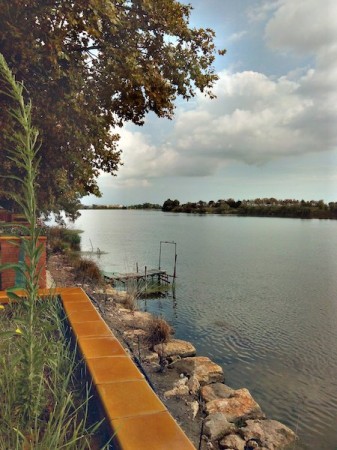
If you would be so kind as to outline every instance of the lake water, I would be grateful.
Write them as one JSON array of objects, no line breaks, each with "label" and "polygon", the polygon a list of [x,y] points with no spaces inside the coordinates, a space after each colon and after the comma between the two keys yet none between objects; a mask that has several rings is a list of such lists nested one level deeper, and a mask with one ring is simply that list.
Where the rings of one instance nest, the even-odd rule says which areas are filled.
[{"label": "lake water", "polygon": [[[97,259],[102,269],[111,272],[135,270],[136,265],[158,268],[159,241],[176,241],[178,255],[175,297],[142,301],[141,307],[164,317],[175,327],[176,337],[193,342],[199,355],[208,356],[223,367],[227,384],[235,388],[247,387],[269,418],[280,420],[297,432],[301,439],[301,449],[337,450],[337,221],[331,221],[223,216],[210,215],[202,216],[151,211],[85,210],[74,226],[83,230],[82,250],[99,249],[108,253]],[[162,268],[173,274],[174,245],[162,244]]]}]

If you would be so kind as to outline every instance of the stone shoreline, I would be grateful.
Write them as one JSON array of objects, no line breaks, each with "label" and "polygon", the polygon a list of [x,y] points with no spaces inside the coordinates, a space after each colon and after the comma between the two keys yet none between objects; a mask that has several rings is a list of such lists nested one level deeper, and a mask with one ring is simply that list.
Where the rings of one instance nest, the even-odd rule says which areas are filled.
[{"label": "stone shoreline", "polygon": [[[117,314],[124,325],[123,338],[128,340],[133,353],[139,356],[150,379],[157,373],[156,378],[168,375],[171,385],[162,393],[163,401],[167,402],[173,398],[186,408],[188,412],[188,420],[200,421],[200,436],[189,436],[198,449],[267,450],[273,450],[293,448],[297,438],[294,432],[280,422],[266,418],[261,408],[247,389],[233,389],[225,384],[225,376],[221,367],[205,356],[197,356],[195,348],[190,342],[184,341],[171,337],[168,342],[154,346],[153,351],[149,350],[146,338],[150,323],[153,317],[150,313],[130,310],[125,307],[127,296],[126,292],[117,291],[108,286],[104,291],[97,291],[93,294],[103,296],[105,305],[115,304],[113,314]],[[190,434],[185,419],[181,425],[187,434]],[[111,320],[111,313],[107,315]]]},{"label": "stone shoreline", "polygon": [[[126,308],[130,305],[127,292],[116,291],[107,285],[104,289],[92,290],[87,284],[83,287],[94,300],[104,319],[142,369],[157,394],[164,403],[198,450],[220,450],[224,449],[241,450],[276,450],[297,448],[297,438],[294,432],[280,422],[268,419],[247,389],[233,389],[225,384],[225,375],[221,367],[205,356],[198,356],[192,343],[171,337],[167,343],[159,344],[150,350],[147,338],[150,324],[154,316],[147,312],[143,312]],[[72,269],[61,256],[54,256],[48,260],[49,271],[57,286],[75,285]]]}]

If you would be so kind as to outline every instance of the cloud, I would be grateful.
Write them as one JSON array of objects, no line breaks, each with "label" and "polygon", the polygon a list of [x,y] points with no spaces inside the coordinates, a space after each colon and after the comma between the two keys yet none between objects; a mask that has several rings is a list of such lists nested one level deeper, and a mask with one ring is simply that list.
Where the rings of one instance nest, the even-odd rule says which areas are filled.
[{"label": "cloud", "polygon": [[229,42],[236,42],[242,39],[247,33],[247,31],[245,30],[241,30],[243,31],[237,32],[232,34],[228,39]]},{"label": "cloud", "polygon": [[337,10],[337,2],[334,0],[324,0],[324,2],[319,2],[316,0],[283,0],[278,3],[278,7],[269,21],[265,30],[265,37],[269,45],[274,49],[295,52],[302,55],[313,54],[315,55],[325,48],[329,47],[337,41],[337,28],[336,24]]},{"label": "cloud", "polygon": [[[310,67],[295,67],[291,72],[275,77],[254,71],[231,72],[226,70],[219,73],[219,80],[215,89],[217,99],[212,101],[199,94],[193,102],[193,108],[189,105],[179,106],[172,127],[165,132],[165,124],[161,131],[162,139],[156,139],[156,145],[150,134],[135,132],[126,127],[122,132],[121,145],[124,163],[116,181],[121,187],[150,186],[154,178],[176,176],[210,176],[234,162],[258,166],[286,157],[325,152],[336,149],[337,135],[337,91],[335,87],[337,76],[337,59],[336,55],[337,27],[332,26],[333,17],[337,17],[337,1],[325,0],[324,5],[318,4],[317,0],[279,0],[274,2],[265,2],[250,12],[250,20],[265,20],[265,41],[275,51],[296,53],[304,58],[314,58]],[[231,39],[239,39],[244,33],[236,33]]]},{"label": "cloud", "polygon": [[270,15],[271,11],[274,11],[278,7],[282,0],[268,0],[263,2],[259,2],[256,4],[252,3],[254,4],[248,8],[246,12],[249,21],[254,23],[255,22],[261,22],[267,20]]}]

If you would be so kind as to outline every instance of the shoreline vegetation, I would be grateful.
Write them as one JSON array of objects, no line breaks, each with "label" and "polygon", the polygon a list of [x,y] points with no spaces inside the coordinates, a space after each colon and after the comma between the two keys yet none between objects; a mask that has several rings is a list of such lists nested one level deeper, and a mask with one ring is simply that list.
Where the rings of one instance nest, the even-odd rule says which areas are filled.
[{"label": "shoreline vegetation", "polygon": [[127,210],[131,209],[148,210],[160,210],[164,212],[171,212],[204,215],[209,214],[232,215],[264,217],[269,217],[311,219],[337,219],[337,202],[332,202],[326,203],[322,200],[311,200],[307,201],[303,200],[267,198],[258,198],[250,200],[235,200],[230,198],[216,201],[211,200],[207,202],[204,201],[181,203],[177,200],[167,199],[162,206],[158,204],[145,203],[127,206],[123,205],[99,205],[95,204],[91,205],[82,205],[80,209],[111,210],[109,209]]}]

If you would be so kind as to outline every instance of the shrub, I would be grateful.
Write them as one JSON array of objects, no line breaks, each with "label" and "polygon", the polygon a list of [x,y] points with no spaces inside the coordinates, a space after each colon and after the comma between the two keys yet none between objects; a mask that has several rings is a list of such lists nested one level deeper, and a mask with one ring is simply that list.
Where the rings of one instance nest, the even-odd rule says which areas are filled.
[{"label": "shrub", "polygon": [[103,279],[101,272],[97,264],[93,261],[87,258],[79,258],[74,264],[75,277],[83,283],[87,283],[96,285],[101,283]]},{"label": "shrub", "polygon": [[151,321],[149,325],[147,340],[150,347],[151,348],[159,344],[168,342],[171,334],[173,334],[173,330],[171,326],[163,319],[158,317],[154,317]]},{"label": "shrub", "polygon": [[54,227],[48,227],[48,242],[50,249],[52,253],[65,253],[67,250],[80,251],[80,246],[81,238],[78,230],[70,230],[63,227],[56,226]]}]

